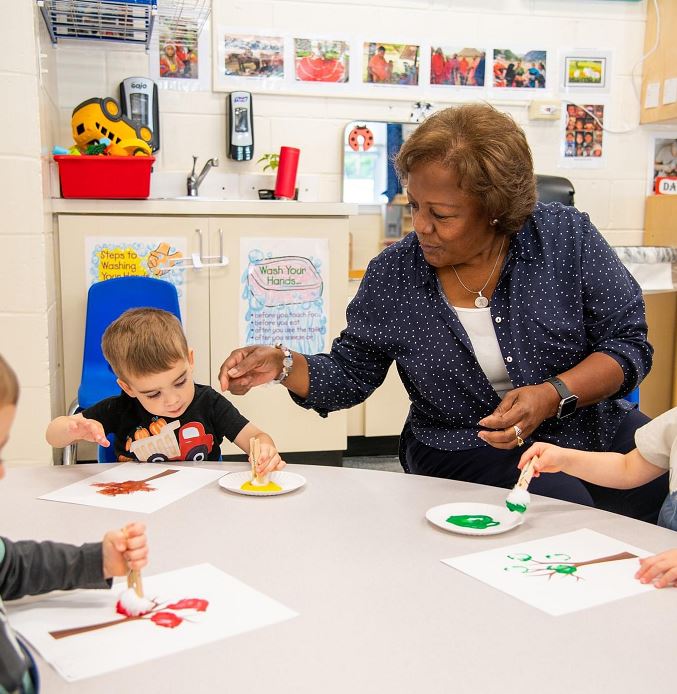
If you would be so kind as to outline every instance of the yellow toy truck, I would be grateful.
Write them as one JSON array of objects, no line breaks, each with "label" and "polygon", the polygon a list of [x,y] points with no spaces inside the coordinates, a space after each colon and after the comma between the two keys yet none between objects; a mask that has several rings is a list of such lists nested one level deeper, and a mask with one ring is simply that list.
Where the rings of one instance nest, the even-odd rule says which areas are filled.
[{"label": "yellow toy truck", "polygon": [[78,148],[83,152],[89,145],[98,143],[103,138],[107,138],[111,143],[107,150],[108,154],[115,155],[149,156],[152,152],[151,145],[153,137],[151,130],[146,125],[139,125],[122,114],[121,109],[116,100],[110,97],[89,99],[81,103],[73,110],[72,119],[72,132],[74,140]]}]

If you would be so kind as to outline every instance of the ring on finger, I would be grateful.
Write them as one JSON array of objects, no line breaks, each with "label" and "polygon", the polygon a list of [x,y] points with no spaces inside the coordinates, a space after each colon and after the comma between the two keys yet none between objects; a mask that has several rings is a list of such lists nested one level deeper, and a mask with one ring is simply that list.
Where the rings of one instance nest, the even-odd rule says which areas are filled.
[{"label": "ring on finger", "polygon": [[524,441],[518,434],[516,437],[518,447],[519,447],[523,446],[525,442]]},{"label": "ring on finger", "polygon": [[523,431],[518,425],[513,425],[513,427],[515,434],[516,438],[520,438]]}]

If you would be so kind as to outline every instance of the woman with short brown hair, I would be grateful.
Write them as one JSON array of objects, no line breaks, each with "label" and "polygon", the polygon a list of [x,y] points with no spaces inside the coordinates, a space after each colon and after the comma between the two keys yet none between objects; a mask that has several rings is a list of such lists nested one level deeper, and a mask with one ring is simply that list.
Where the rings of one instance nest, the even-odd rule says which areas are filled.
[{"label": "woman with short brown hair", "polygon": [[[649,419],[623,399],[648,374],[652,359],[640,288],[585,214],[557,203],[536,203],[532,161],[525,135],[510,117],[485,104],[465,104],[432,115],[408,139],[395,159],[411,205],[414,231],[373,258],[347,313],[347,327],[334,342],[330,354],[302,355],[284,347],[250,346],[235,350],[221,366],[221,387],[239,395],[274,378],[286,386],[297,404],[322,414],[361,403],[382,383],[393,360],[412,403],[400,442],[400,457],[405,471],[508,488],[516,484],[521,445],[533,438],[579,449],[625,453],[634,448],[633,432]],[[666,474],[635,490],[612,490],[594,486],[560,472],[532,480],[531,492],[597,507],[653,522],[668,491]]]}]

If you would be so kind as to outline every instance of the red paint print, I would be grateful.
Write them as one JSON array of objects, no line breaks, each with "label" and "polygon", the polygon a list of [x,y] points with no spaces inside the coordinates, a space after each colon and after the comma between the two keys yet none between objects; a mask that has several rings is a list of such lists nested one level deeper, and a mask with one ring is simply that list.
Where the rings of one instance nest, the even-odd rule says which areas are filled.
[{"label": "red paint print", "polygon": [[136,621],[151,621],[157,626],[174,629],[188,619],[184,616],[180,616],[168,610],[193,610],[197,612],[206,612],[209,604],[207,600],[199,598],[187,598],[164,606],[156,602],[150,611],[137,616],[129,616],[118,600],[116,604],[116,613],[125,615],[123,618],[91,625],[48,632],[55,639],[59,639],[102,629],[118,624]]},{"label": "red paint print", "polygon": [[93,483],[91,486],[102,488],[96,493],[108,496],[128,495],[137,492],[149,492],[156,491],[157,488],[149,486],[148,482],[179,472],[179,470],[166,470],[161,473],[152,476],[143,480],[129,480],[121,482],[113,482]]}]

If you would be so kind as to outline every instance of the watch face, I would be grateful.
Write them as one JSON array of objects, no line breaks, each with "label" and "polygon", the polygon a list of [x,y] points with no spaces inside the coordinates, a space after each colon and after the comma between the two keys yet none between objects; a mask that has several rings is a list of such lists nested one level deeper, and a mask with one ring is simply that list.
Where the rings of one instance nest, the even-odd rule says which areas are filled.
[{"label": "watch face", "polygon": [[572,395],[568,397],[561,400],[559,406],[557,418],[561,419],[567,417],[571,415],[575,412],[578,399],[578,396]]}]

